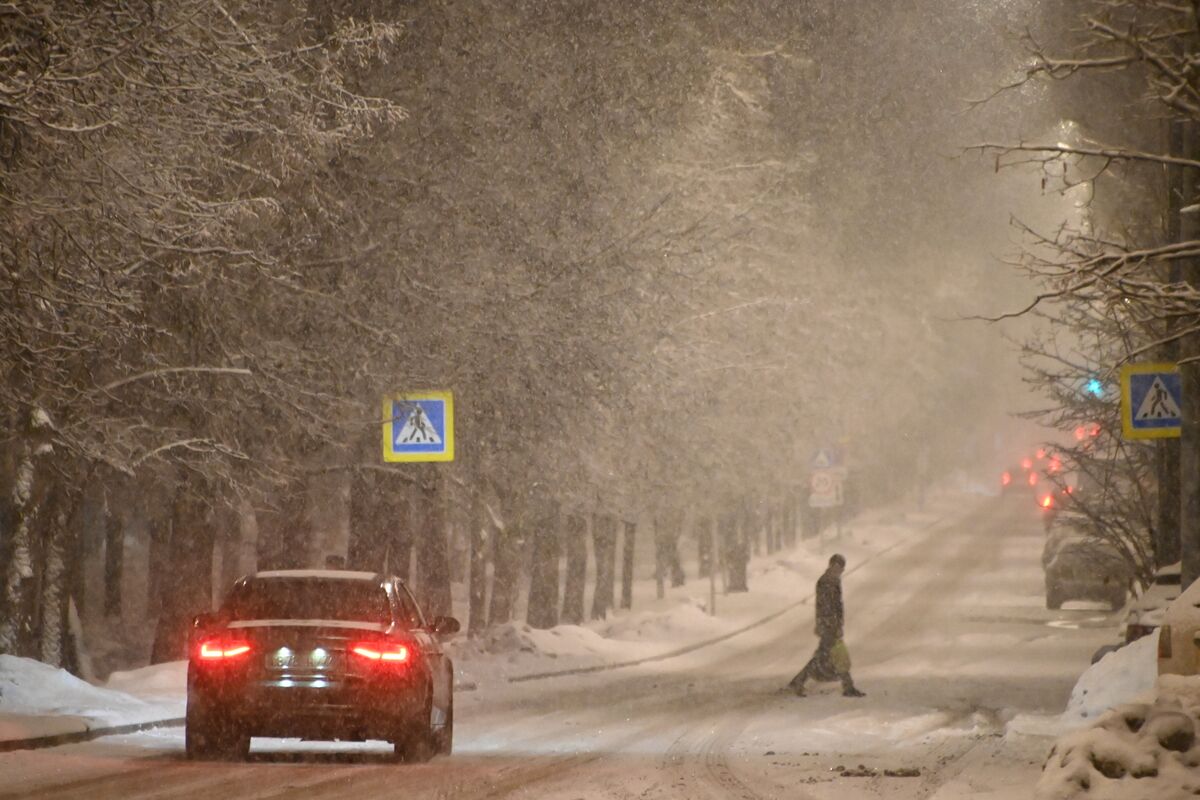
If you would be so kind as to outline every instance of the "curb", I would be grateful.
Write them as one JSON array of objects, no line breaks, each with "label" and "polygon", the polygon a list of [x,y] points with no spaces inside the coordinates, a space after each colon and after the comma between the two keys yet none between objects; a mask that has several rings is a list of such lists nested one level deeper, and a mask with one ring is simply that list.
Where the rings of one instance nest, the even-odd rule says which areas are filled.
[{"label": "curb", "polygon": [[163,727],[178,727],[184,725],[184,718],[170,718],[106,727],[90,728],[86,730],[19,739],[0,741],[0,753],[29,749],[38,749],[82,742],[106,736],[133,733]]},{"label": "curb", "polygon": [[[514,676],[507,679],[509,683],[518,683],[553,678],[609,671],[666,660],[690,653],[722,642],[771,622],[812,599],[815,593],[809,594],[777,611],[736,630],[668,652],[635,660]],[[877,558],[910,541],[914,537],[908,537],[885,548],[864,559],[845,572],[852,574]],[[925,533],[945,522],[946,518],[939,518],[920,528],[918,533]]]}]

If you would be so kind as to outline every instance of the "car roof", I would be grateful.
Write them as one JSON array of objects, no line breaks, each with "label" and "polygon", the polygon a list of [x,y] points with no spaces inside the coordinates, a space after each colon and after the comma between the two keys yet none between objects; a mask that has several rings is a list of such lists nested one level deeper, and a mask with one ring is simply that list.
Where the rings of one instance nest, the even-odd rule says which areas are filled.
[{"label": "car roof", "polygon": [[1181,575],[1181,560],[1174,563],[1162,567],[1155,571],[1155,576],[1176,575]]},{"label": "car roof", "polygon": [[255,579],[275,579],[280,578],[303,579],[307,578],[318,579],[349,580],[368,581],[377,583],[387,580],[382,574],[372,572],[344,570],[312,569],[287,569],[283,570],[271,570],[258,572],[248,577]]}]

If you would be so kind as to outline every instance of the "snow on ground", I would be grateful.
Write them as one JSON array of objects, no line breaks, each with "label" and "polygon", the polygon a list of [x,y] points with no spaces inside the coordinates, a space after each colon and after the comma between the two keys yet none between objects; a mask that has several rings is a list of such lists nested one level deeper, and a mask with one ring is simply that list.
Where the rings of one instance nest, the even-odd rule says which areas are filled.
[{"label": "snow on ground", "polygon": [[686,564],[689,581],[683,587],[667,588],[663,599],[656,598],[653,580],[635,580],[634,609],[611,613],[607,619],[540,630],[519,622],[498,627],[476,641],[459,637],[446,646],[457,667],[459,688],[488,687],[491,693],[513,678],[559,671],[594,668],[655,658],[696,644],[726,636],[798,604],[809,603],[814,585],[834,551],[846,555],[851,572],[877,555],[911,539],[932,524],[959,511],[963,496],[956,492],[942,492],[931,496],[925,511],[904,513],[892,508],[869,511],[844,524],[840,539],[830,530],[777,553],[754,557],[748,568],[748,593],[726,594],[718,582],[715,600],[717,615],[708,614],[713,589],[708,579],[697,577],[696,563]]},{"label": "snow on ground", "polygon": [[1094,800],[1178,800],[1200,796],[1200,746],[1197,742],[1198,721],[1200,717],[1200,677],[1164,676],[1157,681],[1157,693],[1145,702],[1126,703],[1104,714],[1091,726],[1067,734],[1056,742],[1047,759],[1042,776],[1037,785],[1037,796],[1043,800],[1071,800],[1076,797]]},{"label": "snow on ground", "polygon": [[[635,583],[634,610],[611,613],[607,619],[537,631],[519,622],[499,627],[474,642],[460,636],[446,644],[457,665],[460,691],[487,685],[489,698],[502,693],[510,678],[555,671],[612,665],[654,658],[727,636],[797,605],[809,603],[814,583],[834,551],[845,554],[852,572],[877,555],[909,540],[942,518],[955,514],[962,495],[949,491],[931,496],[925,512],[903,513],[893,509],[874,510],[846,523],[840,539],[827,531],[788,550],[753,558],[748,571],[750,592],[726,595],[720,585],[716,586],[716,616],[708,612],[713,599],[709,579],[697,578],[696,562],[684,560],[691,580],[683,587],[667,588],[664,598],[656,598],[654,582],[639,575]],[[63,671],[29,659],[0,655],[0,741],[183,716],[186,696],[186,662],[174,662],[112,674],[104,687],[94,686]]]},{"label": "snow on ground", "polygon": [[0,654],[0,741],[84,731],[93,728],[137,723],[182,716],[182,694],[185,684],[179,681],[180,664],[167,664],[115,675],[119,680],[109,688],[94,686],[62,670],[31,659]]}]

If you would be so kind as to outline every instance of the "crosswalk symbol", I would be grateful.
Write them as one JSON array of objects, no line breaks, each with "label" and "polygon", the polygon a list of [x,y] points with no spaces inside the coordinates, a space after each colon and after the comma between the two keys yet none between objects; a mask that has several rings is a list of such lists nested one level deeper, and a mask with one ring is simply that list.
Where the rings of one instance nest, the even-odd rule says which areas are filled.
[{"label": "crosswalk symbol", "polygon": [[1121,409],[1122,431],[1126,439],[1178,438],[1181,434],[1182,424],[1182,384],[1177,365],[1172,363],[1128,364],[1121,368]]},{"label": "crosswalk symbol", "polygon": [[1134,418],[1136,421],[1152,420],[1178,419],[1182,417],[1182,412],[1167,388],[1161,376],[1155,375],[1150,388],[1147,392]]},{"label": "crosswalk symbol", "polygon": [[383,398],[383,458],[385,462],[434,462],[454,460],[454,418],[452,393],[447,391],[388,395]]}]

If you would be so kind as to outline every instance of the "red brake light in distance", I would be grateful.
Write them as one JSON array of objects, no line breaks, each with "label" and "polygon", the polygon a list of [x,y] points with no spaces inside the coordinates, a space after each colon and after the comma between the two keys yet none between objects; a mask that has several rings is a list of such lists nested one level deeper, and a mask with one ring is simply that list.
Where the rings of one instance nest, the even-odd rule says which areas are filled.
[{"label": "red brake light in distance", "polygon": [[224,640],[212,638],[202,642],[198,651],[199,658],[208,661],[213,661],[229,659],[244,655],[250,652],[251,648],[247,642],[241,641]]},{"label": "red brake light in distance", "polygon": [[367,660],[382,663],[391,663],[395,664],[408,662],[410,655],[408,645],[383,642],[366,642],[353,645],[349,650],[354,654]]},{"label": "red brake light in distance", "polygon": [[1001,480],[1002,486],[1007,486],[1012,482],[1012,477],[1010,473],[1006,471],[1002,475]]},{"label": "red brake light in distance", "polygon": [[1033,464],[1032,459],[1026,458],[1022,460],[1021,465],[1023,469],[1028,470],[1032,468]]},{"label": "red brake light in distance", "polygon": [[1035,486],[1038,481],[1038,477],[1036,472],[1031,472],[1028,477],[1028,484],[1031,486]]},{"label": "red brake light in distance", "polygon": [[1040,449],[1036,452],[1036,456],[1038,460],[1045,459],[1046,453],[1045,449]]},{"label": "red brake light in distance", "polygon": [[1053,507],[1054,503],[1053,495],[1047,494],[1042,499],[1040,505],[1044,508],[1049,508]]}]

